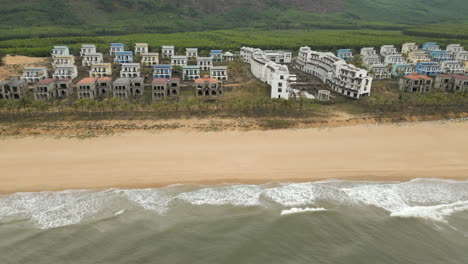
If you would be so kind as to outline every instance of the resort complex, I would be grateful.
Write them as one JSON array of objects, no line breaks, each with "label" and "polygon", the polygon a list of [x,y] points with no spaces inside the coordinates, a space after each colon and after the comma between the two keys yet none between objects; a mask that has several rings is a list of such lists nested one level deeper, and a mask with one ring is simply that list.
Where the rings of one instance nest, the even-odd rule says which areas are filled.
[{"label": "resort complex", "polygon": [[[137,43],[132,47],[127,47],[122,43],[111,43],[107,50],[97,50],[96,45],[90,44],[82,44],[79,50],[79,57],[75,57],[67,46],[53,46],[51,52],[51,63],[49,67],[25,67],[20,76],[13,77],[0,83],[0,99],[21,99],[29,94],[36,100],[62,99],[74,94],[80,99],[96,99],[100,100],[110,97],[125,99],[141,97],[145,94],[151,94],[151,100],[157,100],[181,97],[181,90],[192,90],[194,95],[205,98],[216,98],[225,94],[225,86],[231,82],[229,64],[236,61],[248,64],[252,75],[260,81],[270,86],[270,97],[280,99],[296,99],[302,97],[324,101],[340,96],[356,99],[371,96],[373,80],[380,80],[400,78],[398,84],[400,91],[424,93],[434,89],[447,92],[468,90],[468,53],[460,44],[449,44],[444,51],[439,44],[430,42],[420,45],[416,43],[403,43],[401,49],[394,45],[384,45],[379,48],[365,46],[355,53],[352,49],[340,49],[335,53],[314,50],[307,46],[301,47],[295,56],[292,51],[278,50],[266,50],[250,47],[243,47],[238,51],[229,52],[217,49],[203,50],[196,48],[177,49],[173,46],[166,45],[155,51],[146,43]],[[323,84],[323,89],[307,90],[300,88],[308,85],[307,79],[317,79]],[[307,81],[298,81],[300,74]],[[178,50],[182,50],[183,54],[177,54]]]}]

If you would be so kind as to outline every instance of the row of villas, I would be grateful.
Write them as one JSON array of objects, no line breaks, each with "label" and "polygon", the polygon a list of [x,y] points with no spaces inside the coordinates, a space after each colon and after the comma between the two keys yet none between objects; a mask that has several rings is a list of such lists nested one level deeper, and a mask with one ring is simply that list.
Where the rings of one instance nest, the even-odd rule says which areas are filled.
[{"label": "row of villas", "polygon": [[[78,99],[102,99],[112,97],[124,99],[140,97],[145,93],[145,84],[144,79],[140,77],[132,78],[118,78],[114,81],[109,77],[96,78],[94,77],[86,77],[78,82],[75,87]],[[38,100],[62,99],[69,96],[73,93],[74,87],[70,79],[59,80],[50,78],[41,81],[35,84],[33,89],[34,93],[34,98]],[[152,80],[151,85],[151,95],[153,100],[158,100],[173,97],[178,97],[180,94],[180,78],[157,78]],[[200,97],[211,98],[217,97],[224,94],[224,85],[222,81],[206,76],[195,81],[195,94]],[[8,96],[14,96],[6,93],[14,90],[12,88],[14,79],[7,86],[5,82],[0,83],[0,88],[2,99],[9,99]],[[23,85],[18,89],[21,94],[18,98],[25,96],[27,89],[27,84],[23,81]],[[7,91],[4,94],[3,90]]]},{"label": "row of villas", "polygon": [[[459,44],[452,44],[448,45],[446,50],[441,50],[437,43],[424,43],[421,49],[416,43],[404,43],[400,53],[394,45],[384,45],[380,47],[380,56],[373,47],[366,47],[361,49],[360,54],[363,60],[363,64],[370,72],[374,79],[387,79],[392,76],[397,77],[403,76],[415,73],[431,76],[435,76],[440,73],[455,74],[464,74],[468,69],[468,52]],[[354,59],[351,49],[342,49],[337,52],[337,56],[347,61]]]},{"label": "row of villas", "polygon": [[372,83],[373,78],[369,75],[367,70],[358,68],[342,59],[330,52],[324,52],[314,51],[309,47],[306,46],[299,49],[297,60],[296,60],[298,69],[306,73],[314,76],[320,79],[324,83],[328,85],[334,91],[347,97],[358,99],[358,98],[370,96]]},{"label": "row of villas", "polygon": [[430,91],[434,88],[440,91],[450,92],[455,91],[468,91],[468,76],[464,75],[450,74],[441,74],[436,76],[434,80],[430,77],[426,75],[411,74],[400,78],[399,85],[400,90],[404,92],[421,93],[425,93]]},{"label": "row of villas", "polygon": [[286,65],[280,64],[276,61],[282,61],[282,63],[291,63],[291,59],[292,55],[291,52],[279,51],[262,51],[264,50],[248,47],[242,47],[240,51],[240,55],[244,62],[249,63],[251,67],[251,71],[254,76],[261,81],[271,85],[271,98],[280,98],[288,100],[293,94],[292,86],[296,81],[296,75],[290,73],[288,68]]}]

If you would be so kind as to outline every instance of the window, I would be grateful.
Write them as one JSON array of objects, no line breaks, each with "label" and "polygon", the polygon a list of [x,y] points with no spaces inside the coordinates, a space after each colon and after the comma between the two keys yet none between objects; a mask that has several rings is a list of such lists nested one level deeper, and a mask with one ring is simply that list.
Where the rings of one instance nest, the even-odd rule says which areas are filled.
[{"label": "window", "polygon": [[284,76],[282,75],[280,75],[280,79],[283,80],[284,78]]},{"label": "window", "polygon": [[280,88],[278,88],[278,92],[281,93],[282,93],[282,89]]},{"label": "window", "polygon": [[280,81],[278,84],[279,87],[282,87],[282,83]]}]

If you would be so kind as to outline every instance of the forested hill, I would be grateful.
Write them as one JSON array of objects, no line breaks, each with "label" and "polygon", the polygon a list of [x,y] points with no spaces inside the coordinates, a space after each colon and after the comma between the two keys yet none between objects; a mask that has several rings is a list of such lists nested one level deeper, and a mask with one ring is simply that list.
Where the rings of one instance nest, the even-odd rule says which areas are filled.
[{"label": "forested hill", "polygon": [[80,28],[99,28],[103,33],[134,32],[170,32],[193,31],[247,27],[285,29],[290,28],[324,26],[371,24],[389,25],[394,24],[455,23],[468,21],[468,0],[310,0],[0,0],[0,28],[37,26],[42,27],[61,26],[70,26]]}]

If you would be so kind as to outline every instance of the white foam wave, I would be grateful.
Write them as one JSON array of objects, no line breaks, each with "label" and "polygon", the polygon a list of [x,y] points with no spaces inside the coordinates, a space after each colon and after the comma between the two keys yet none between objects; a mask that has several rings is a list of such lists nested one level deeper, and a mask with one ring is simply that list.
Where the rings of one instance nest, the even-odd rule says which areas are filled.
[{"label": "white foam wave", "polygon": [[135,206],[160,214],[164,214],[179,201],[195,206],[209,205],[214,206],[245,206],[280,207],[285,214],[298,210],[328,207],[328,204],[335,206],[374,206],[388,211],[390,216],[397,217],[411,217],[424,218],[434,221],[445,222],[447,217],[455,213],[468,210],[468,181],[452,181],[433,179],[419,179],[404,183],[394,182],[385,183],[332,181],[307,183],[294,183],[259,185],[228,185],[209,187],[191,185],[175,186],[158,189],[90,191],[83,190],[77,191],[30,193],[19,193],[7,196],[0,196],[0,223],[17,219],[29,219],[38,228],[51,228],[116,216]]},{"label": "white foam wave", "polygon": [[214,187],[201,189],[196,191],[183,193],[177,196],[177,198],[185,201],[190,203],[194,205],[223,205],[246,206],[257,206],[261,204],[259,200],[260,195],[263,190],[263,187],[255,185],[234,185],[236,186],[218,187]]},{"label": "white foam wave", "polygon": [[294,208],[283,210],[282,210],[280,215],[285,215],[301,213],[308,212],[316,212],[327,211],[327,209],[323,208],[312,208],[306,207],[308,208]]}]

